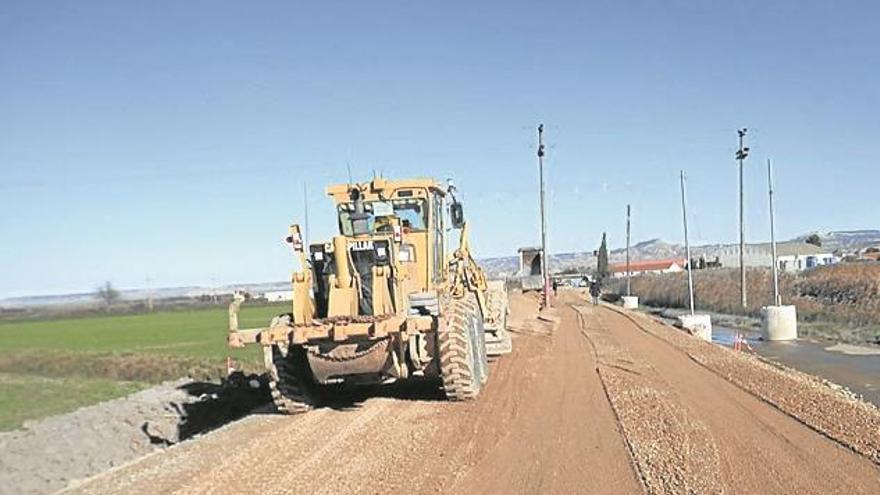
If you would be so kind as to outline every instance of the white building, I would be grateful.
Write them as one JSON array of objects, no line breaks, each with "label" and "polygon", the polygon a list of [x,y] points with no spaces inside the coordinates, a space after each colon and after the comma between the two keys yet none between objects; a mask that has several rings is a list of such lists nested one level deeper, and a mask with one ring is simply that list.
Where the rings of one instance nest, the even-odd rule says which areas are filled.
[{"label": "white building", "polygon": [[292,290],[285,290],[283,291],[268,291],[263,294],[263,298],[264,298],[269,302],[277,302],[292,301],[293,297],[293,293]]},{"label": "white building", "polygon": [[[833,264],[840,261],[833,254],[821,247],[801,242],[784,242],[777,244],[777,261],[779,269],[784,272],[794,272],[819,266]],[[772,246],[768,243],[746,245],[744,253],[744,264],[748,267],[772,267]],[[714,252],[718,257],[723,267],[739,267],[739,249],[737,245],[731,245]]]},{"label": "white building", "polygon": [[806,254],[797,252],[782,254],[777,248],[777,259],[778,267],[781,272],[794,272],[819,266],[835,264],[840,261],[832,254],[820,252],[812,254]]}]

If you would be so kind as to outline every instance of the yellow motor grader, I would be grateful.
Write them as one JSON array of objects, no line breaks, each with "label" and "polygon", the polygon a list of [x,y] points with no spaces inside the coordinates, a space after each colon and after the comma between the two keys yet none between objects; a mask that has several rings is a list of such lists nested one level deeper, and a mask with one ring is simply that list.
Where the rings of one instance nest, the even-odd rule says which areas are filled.
[{"label": "yellow motor grader", "polygon": [[[237,296],[230,306],[228,344],[234,348],[256,343],[262,346],[274,402],[280,412],[295,413],[309,410],[337,384],[375,384],[407,379],[423,379],[439,383],[449,400],[467,400],[476,397],[489,376],[488,357],[511,352],[511,338],[505,327],[508,310],[504,282],[488,282],[470,252],[462,204],[455,198],[455,188],[430,179],[390,180],[378,177],[367,183],[334,185],[326,189],[335,204],[339,233],[329,242],[304,245],[299,225],[291,225],[288,238],[302,269],[292,275],[293,311],[274,318],[268,328],[238,329],[238,314],[243,298]],[[450,250],[452,230],[459,231],[458,246]]]}]

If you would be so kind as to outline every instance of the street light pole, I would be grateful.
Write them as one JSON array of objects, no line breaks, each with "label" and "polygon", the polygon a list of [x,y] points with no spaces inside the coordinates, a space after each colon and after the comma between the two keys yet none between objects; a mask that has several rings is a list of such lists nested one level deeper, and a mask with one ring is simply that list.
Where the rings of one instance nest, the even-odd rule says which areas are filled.
[{"label": "street light pole", "polygon": [[547,248],[546,225],[545,190],[544,173],[544,164],[543,160],[545,153],[545,148],[543,142],[543,134],[544,128],[543,124],[539,124],[538,129],[538,148],[537,153],[539,165],[540,187],[540,204],[541,226],[541,245],[542,247],[541,258],[543,281],[543,303],[544,307],[550,307],[550,281]]},{"label": "street light pole", "polygon": [[627,206],[626,237],[626,272],[627,276],[626,283],[626,292],[627,296],[631,296],[631,280],[630,259],[630,255],[631,211],[631,207],[628,203]]},{"label": "street light pole", "polygon": [[736,158],[739,163],[739,231],[740,235],[739,244],[740,280],[741,304],[743,309],[747,308],[747,299],[745,259],[744,253],[745,249],[744,207],[744,170],[743,163],[749,152],[749,148],[744,146],[744,138],[747,132],[746,128],[738,129],[739,148],[736,154]]},{"label": "street light pole", "polygon": [[781,301],[779,292],[778,275],[777,247],[775,237],[775,227],[773,195],[773,184],[771,160],[767,159],[768,179],[769,205],[770,225],[772,260],[772,267],[774,298],[774,305],[781,306]]},{"label": "street light pole", "polygon": [[692,271],[691,254],[689,243],[688,231],[687,214],[686,189],[684,170],[680,171],[681,196],[683,219],[684,233],[687,261],[688,290],[689,298],[689,304],[690,314],[694,316],[694,291]]}]

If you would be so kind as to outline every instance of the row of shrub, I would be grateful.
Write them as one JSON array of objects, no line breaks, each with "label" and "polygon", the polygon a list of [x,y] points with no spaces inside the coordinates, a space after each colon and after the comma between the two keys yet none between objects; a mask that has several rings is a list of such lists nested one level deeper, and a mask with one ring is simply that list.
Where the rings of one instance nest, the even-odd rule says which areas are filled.
[{"label": "row of shrub", "polygon": [[[880,263],[855,263],[820,267],[795,274],[787,273],[780,274],[780,292],[783,304],[794,304],[798,309],[799,319],[806,321],[825,321],[857,325],[880,325]],[[728,269],[694,270],[695,302],[698,308],[723,313],[753,316],[759,316],[761,307],[773,304],[772,274],[770,269],[747,269],[748,306],[743,308],[740,301],[740,277],[738,269]],[[636,276],[631,279],[632,294],[638,296],[643,304],[652,306],[686,308],[688,301],[686,272],[672,274]],[[610,282],[609,289],[619,294],[625,290],[625,281],[618,279]]]}]

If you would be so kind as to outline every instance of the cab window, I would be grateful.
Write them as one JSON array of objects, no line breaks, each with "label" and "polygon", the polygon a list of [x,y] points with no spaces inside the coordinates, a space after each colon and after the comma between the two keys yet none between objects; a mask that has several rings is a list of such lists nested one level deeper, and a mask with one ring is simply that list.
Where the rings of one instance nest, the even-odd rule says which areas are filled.
[{"label": "cab window", "polygon": [[[390,213],[399,219],[401,227],[412,232],[422,232],[427,230],[427,209],[425,199],[407,198],[405,199],[394,199],[390,201],[364,201],[364,212],[369,215],[367,222],[369,233],[385,233],[390,232],[390,226],[386,219],[389,213],[387,205],[391,205]],[[347,236],[352,236],[354,232],[351,215],[354,211],[354,203],[343,203],[338,206],[338,215],[340,234]]]}]

